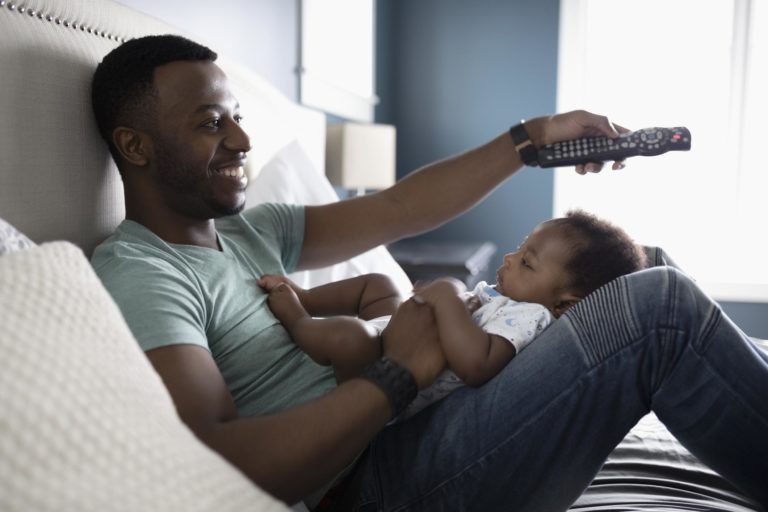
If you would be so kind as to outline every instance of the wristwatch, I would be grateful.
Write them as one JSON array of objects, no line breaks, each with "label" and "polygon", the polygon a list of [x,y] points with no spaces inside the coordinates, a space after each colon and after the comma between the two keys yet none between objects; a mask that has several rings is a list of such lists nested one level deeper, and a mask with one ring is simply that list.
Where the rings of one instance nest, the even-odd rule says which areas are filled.
[{"label": "wristwatch", "polygon": [[538,150],[533,144],[524,125],[525,121],[521,120],[519,124],[512,126],[509,131],[511,137],[515,145],[515,148],[520,155],[522,160],[525,165],[535,167],[539,166],[538,157]]}]

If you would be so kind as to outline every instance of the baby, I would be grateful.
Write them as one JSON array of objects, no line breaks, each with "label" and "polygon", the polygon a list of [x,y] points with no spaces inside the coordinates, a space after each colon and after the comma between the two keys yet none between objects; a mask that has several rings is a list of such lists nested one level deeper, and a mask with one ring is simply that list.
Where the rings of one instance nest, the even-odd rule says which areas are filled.
[{"label": "baby", "polygon": [[[562,217],[543,222],[534,229],[516,251],[505,255],[494,286],[481,281],[470,294],[458,280],[446,277],[414,288],[414,299],[433,306],[440,342],[449,367],[430,388],[422,391],[401,417],[408,417],[461,385],[480,386],[494,376],[556,318],[597,288],[618,277],[645,268],[647,260],[642,249],[620,228],[581,210],[575,210]],[[380,334],[402,299],[391,280],[382,274],[367,274],[304,290],[284,276],[265,275],[257,283],[269,292],[269,306],[299,346],[317,363],[333,366],[338,382],[357,376],[364,367],[380,357],[382,351]]]}]

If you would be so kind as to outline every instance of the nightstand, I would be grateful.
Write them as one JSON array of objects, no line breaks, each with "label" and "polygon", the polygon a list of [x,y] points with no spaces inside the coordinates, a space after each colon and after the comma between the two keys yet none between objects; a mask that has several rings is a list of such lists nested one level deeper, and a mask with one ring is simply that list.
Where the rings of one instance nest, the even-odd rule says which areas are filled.
[{"label": "nightstand", "polygon": [[496,245],[490,242],[467,243],[463,242],[421,241],[408,240],[395,243],[388,246],[390,252],[412,281],[429,280],[449,276],[461,280],[470,289],[481,280],[494,279],[487,274],[491,260],[497,251]]}]

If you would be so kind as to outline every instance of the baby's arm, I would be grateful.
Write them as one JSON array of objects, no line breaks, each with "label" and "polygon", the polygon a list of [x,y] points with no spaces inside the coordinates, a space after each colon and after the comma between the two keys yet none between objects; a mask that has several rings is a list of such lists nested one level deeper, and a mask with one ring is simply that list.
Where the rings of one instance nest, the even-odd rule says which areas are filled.
[{"label": "baby's arm", "polygon": [[465,290],[463,284],[456,280],[448,278],[438,280],[416,290],[416,296],[434,308],[441,346],[449,366],[468,386],[480,386],[499,372],[516,354],[514,346],[507,340],[500,336],[486,333],[473,320],[469,311],[459,295]]},{"label": "baby's arm", "polygon": [[367,274],[329,283],[308,289],[301,288],[285,276],[267,274],[258,279],[258,284],[268,292],[283,284],[291,287],[297,295],[302,305],[310,315],[318,317],[341,315],[357,316],[363,319],[370,319],[393,314],[402,299],[394,283],[388,276],[381,274]]}]

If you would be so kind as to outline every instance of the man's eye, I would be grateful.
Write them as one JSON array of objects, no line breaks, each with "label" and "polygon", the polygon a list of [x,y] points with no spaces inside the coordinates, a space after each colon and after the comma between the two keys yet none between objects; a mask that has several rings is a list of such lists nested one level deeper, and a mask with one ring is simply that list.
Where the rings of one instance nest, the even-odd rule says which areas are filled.
[{"label": "man's eye", "polygon": [[210,120],[206,122],[203,126],[210,128],[219,128],[221,124],[221,122],[220,118],[216,118]]},{"label": "man's eye", "polygon": [[521,265],[526,268],[531,269],[533,269],[532,268],[525,258],[521,258]]},{"label": "man's eye", "polygon": [[236,123],[239,124],[243,121],[243,116],[239,115],[235,115],[233,118]]}]

